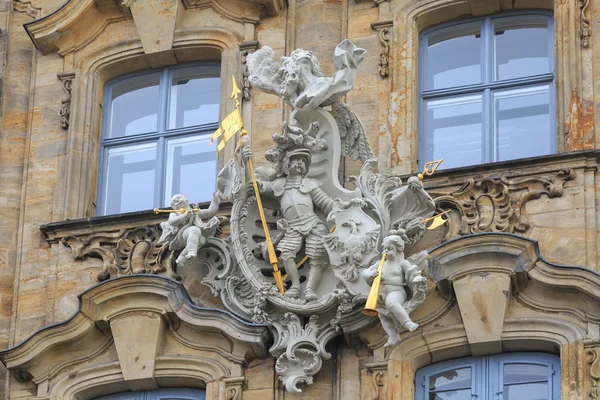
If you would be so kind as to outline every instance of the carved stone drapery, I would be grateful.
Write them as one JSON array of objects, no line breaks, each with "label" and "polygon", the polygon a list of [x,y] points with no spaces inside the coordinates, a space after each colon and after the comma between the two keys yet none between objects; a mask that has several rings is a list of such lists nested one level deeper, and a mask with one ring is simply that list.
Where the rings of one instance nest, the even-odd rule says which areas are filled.
[{"label": "carved stone drapery", "polygon": [[509,180],[504,177],[497,178],[469,179],[457,190],[449,193],[434,189],[429,191],[434,198],[438,211],[451,210],[449,214],[449,227],[446,235],[447,239],[457,236],[488,232],[526,233],[530,228],[524,208],[529,201],[537,199],[544,195],[553,198],[562,196],[565,182],[575,178],[575,171],[568,169],[563,169],[553,174]]},{"label": "carved stone drapery", "polygon": [[65,93],[65,97],[61,100],[60,121],[61,128],[65,130],[69,128],[70,121],[72,88],[73,83],[75,76],[75,72],[69,72],[67,73],[58,73],[57,76],[62,82],[63,89]]},{"label": "carved stone drapery", "polygon": [[242,97],[244,101],[250,100],[251,94],[251,88],[249,78],[250,73],[249,72],[247,64],[247,56],[257,49],[258,49],[259,45],[259,41],[252,41],[248,42],[240,43],[239,47],[242,54],[242,67],[243,71],[242,84]]},{"label": "carved stone drapery", "polygon": [[383,48],[380,53],[379,68],[379,74],[381,78],[385,78],[389,76],[389,62],[390,50],[389,37],[393,23],[392,19],[385,21],[381,21],[375,22],[371,24],[372,28],[378,32],[380,43],[382,44]]}]

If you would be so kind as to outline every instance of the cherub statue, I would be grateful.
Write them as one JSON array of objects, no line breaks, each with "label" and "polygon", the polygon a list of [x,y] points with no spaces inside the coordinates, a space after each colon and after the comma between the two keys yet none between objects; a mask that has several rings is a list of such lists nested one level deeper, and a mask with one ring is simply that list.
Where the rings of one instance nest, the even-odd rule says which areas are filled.
[{"label": "cherub statue", "polygon": [[[180,194],[174,195],[171,200],[171,206],[174,211],[170,213],[167,221],[161,223],[162,234],[158,242],[161,243],[169,242],[169,247],[171,251],[182,250],[176,261],[178,265],[197,256],[198,249],[202,247],[206,242],[207,238],[214,236],[220,222],[216,216],[221,200],[220,192],[214,192],[210,206],[204,210],[194,211],[186,197]],[[209,219],[205,223],[203,219]]]},{"label": "cherub statue", "polygon": [[[403,327],[410,331],[416,330],[419,326],[409,318],[409,313],[425,300],[426,278],[421,275],[422,270],[427,266],[426,258],[428,254],[424,251],[412,256],[407,260],[404,256],[405,243],[408,239],[403,229],[396,231],[392,230],[383,240],[383,252],[387,255],[383,266],[377,311],[383,327],[388,336],[388,340],[385,346],[389,348],[400,341],[399,332]],[[379,261],[362,272],[363,279],[370,285],[378,274]],[[407,287],[412,294],[410,300]]]},{"label": "cherub statue", "polygon": [[[320,188],[321,184],[318,180],[306,177],[311,163],[311,153],[307,148],[287,149],[279,154],[275,176],[270,179],[262,179],[257,168],[257,180],[260,191],[279,200],[281,211],[283,217],[277,224],[279,230],[283,232],[276,244],[286,271],[293,285],[284,293],[287,297],[296,298],[300,296],[300,282],[295,259],[303,247],[309,259],[309,271],[303,298],[309,302],[318,298],[315,292],[322,275],[322,269],[326,263],[327,253],[322,239],[329,231],[324,223],[315,212],[315,208],[321,209],[326,216],[336,202]],[[253,156],[248,145],[241,149],[244,159]]]}]

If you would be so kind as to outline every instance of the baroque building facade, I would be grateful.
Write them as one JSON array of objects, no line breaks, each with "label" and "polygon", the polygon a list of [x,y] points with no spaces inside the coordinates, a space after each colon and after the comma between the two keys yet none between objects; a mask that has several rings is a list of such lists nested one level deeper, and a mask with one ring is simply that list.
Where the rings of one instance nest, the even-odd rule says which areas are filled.
[{"label": "baroque building facade", "polygon": [[[600,101],[600,3],[592,0],[76,0],[14,0],[0,2],[1,113],[0,118],[0,362],[0,399],[176,398],[181,399],[574,399],[600,399],[600,261],[597,216]],[[245,181],[249,194],[234,201],[217,196],[216,225],[189,264],[177,257],[182,247],[161,239],[167,228],[167,213],[155,214],[151,209],[169,207],[172,195],[183,193],[205,210],[215,188],[234,179],[218,173],[238,158],[244,141],[238,133],[219,151],[208,143],[219,122],[236,113],[235,82],[239,83],[239,110],[258,172],[274,161],[272,135],[287,138],[324,128],[328,122],[343,140],[329,149],[366,138],[368,151],[353,142],[334,158],[314,157],[305,162],[313,170],[329,164],[338,175],[314,175],[328,196],[361,192],[361,199],[383,192],[386,204],[395,202],[406,186],[423,196],[404,201],[410,205],[432,202],[428,211],[403,210],[420,218],[447,211],[445,225],[405,238],[407,261],[427,250],[423,297],[409,316],[419,327],[412,332],[402,320],[397,344],[377,318],[361,316],[365,298],[347,298],[331,272],[311,287],[311,271],[299,269],[299,299],[277,295],[269,269],[256,269],[268,287],[253,286],[243,261],[269,257],[238,242],[262,241],[258,214],[248,211],[253,185]],[[341,232],[342,220],[325,218],[336,206],[312,195],[326,229]],[[289,57],[267,81],[256,78],[272,64],[259,64],[268,45],[276,58]],[[285,229],[276,220],[287,212],[266,200],[266,224],[273,232]],[[445,158],[439,169],[419,182],[414,177],[427,161]],[[307,270],[325,254],[321,242],[310,249],[306,238]],[[387,229],[365,253],[380,255],[386,236],[402,236]],[[300,81],[293,93],[269,88],[269,82],[284,85]],[[326,76],[344,89],[321,91]],[[313,63],[309,79],[301,67],[307,58]],[[287,163],[277,177],[291,181]],[[284,69],[298,61],[298,76]],[[374,212],[360,217],[376,226]],[[337,100],[309,105],[321,96]],[[324,300],[331,291],[335,309]],[[317,291],[320,281],[332,284]],[[398,221],[392,228],[411,226]],[[310,313],[320,305],[318,318]]]}]

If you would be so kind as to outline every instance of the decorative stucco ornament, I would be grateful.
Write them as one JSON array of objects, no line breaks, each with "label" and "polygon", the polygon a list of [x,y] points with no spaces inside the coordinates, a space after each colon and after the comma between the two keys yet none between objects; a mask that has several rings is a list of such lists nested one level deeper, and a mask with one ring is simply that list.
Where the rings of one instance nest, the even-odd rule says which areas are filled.
[{"label": "decorative stucco ornament", "polygon": [[[210,239],[199,251],[194,261],[209,269],[203,280],[230,311],[242,318],[269,326],[274,338],[270,353],[277,358],[275,369],[288,392],[300,392],[299,384],[310,384],[322,365],[322,360],[331,357],[324,348],[331,339],[341,334],[349,335],[371,327],[377,320],[361,313],[371,287],[360,275],[380,256],[382,239],[395,229],[403,229],[405,246],[412,246],[422,235],[425,229],[424,219],[434,214],[435,204],[416,177],[405,183],[399,178],[375,172],[376,162],[359,119],[350,107],[337,101],[353,87],[357,67],[366,52],[346,40],[337,47],[334,55],[337,71],[331,79],[321,74],[318,61],[311,52],[298,49],[279,63],[272,62],[272,50],[263,48],[247,56],[250,80],[254,88],[281,96],[293,108],[289,121],[283,123],[282,132],[273,135],[274,146],[264,155],[270,165],[256,168],[255,175],[270,236],[278,254],[278,265],[282,272],[286,290],[282,295],[276,286],[253,184],[249,178],[249,159],[252,155],[246,136],[238,143],[236,155],[219,174],[218,187],[233,203],[230,224],[231,236],[228,240]],[[338,178],[339,159],[346,155],[363,160],[361,175],[355,178],[356,189],[344,188]],[[407,283],[413,296],[408,299],[392,295],[390,299],[399,298],[404,308],[410,310],[424,300],[424,293],[417,290],[417,283],[408,272]],[[420,272],[427,264],[426,253],[420,253],[418,263],[409,258],[402,261],[417,265]],[[398,328],[388,332],[392,340],[397,340]],[[389,321],[386,313],[381,322]],[[396,264],[390,263],[391,272]]]},{"label": "decorative stucco ornament", "polygon": [[[186,261],[196,257],[199,249],[206,243],[207,239],[214,235],[219,225],[219,221],[216,215],[221,200],[220,193],[218,192],[214,194],[213,199],[207,210],[196,210],[191,207],[187,198],[180,194],[174,195],[171,200],[171,206],[175,211],[170,213],[168,220],[160,224],[162,229],[162,234],[157,243],[169,242],[169,249],[173,251],[181,251],[176,260],[178,266]],[[205,223],[202,219],[208,219]]]},{"label": "decorative stucco ornament", "polygon": [[[404,256],[405,244],[408,240],[406,233],[403,229],[390,231],[384,239],[382,245],[387,258],[383,261],[377,310],[382,326],[389,337],[385,347],[393,346],[400,341],[399,332],[404,328],[411,332],[417,329],[418,325],[410,319],[409,313],[425,300],[426,278],[420,274],[427,266],[427,252],[423,251],[413,255],[406,260]],[[372,284],[374,278],[379,275],[379,261],[362,272],[362,277],[368,284]]]}]

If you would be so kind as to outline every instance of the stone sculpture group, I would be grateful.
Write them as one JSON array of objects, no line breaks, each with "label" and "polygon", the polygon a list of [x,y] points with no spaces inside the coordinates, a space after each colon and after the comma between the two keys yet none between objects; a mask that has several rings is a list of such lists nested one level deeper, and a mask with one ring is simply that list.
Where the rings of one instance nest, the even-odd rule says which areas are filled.
[{"label": "stone sculpture group", "polygon": [[[283,124],[282,133],[273,135],[274,147],[264,155],[272,166],[256,168],[255,174],[264,208],[268,209],[270,236],[278,253],[278,262],[288,286],[284,294],[279,293],[273,279],[253,186],[249,179],[247,159],[253,156],[246,139],[239,145],[236,156],[219,175],[218,187],[232,202],[231,237],[226,240],[213,237],[219,222],[215,217],[222,195],[217,192],[208,210],[193,210],[184,196],[176,195],[171,203],[174,210],[163,224],[161,242],[168,242],[172,250],[182,250],[176,261],[178,265],[201,258],[198,249],[218,255],[205,262],[210,270],[203,280],[234,314],[254,322],[268,325],[276,339],[269,352],[277,358],[276,370],[288,391],[299,392],[298,383],[312,384],[312,376],[321,368],[322,360],[331,357],[324,348],[328,341],[339,334],[351,334],[371,326],[373,319],[362,314],[362,310],[383,251],[387,258],[383,266],[378,306],[379,318],[388,338],[387,346],[396,345],[402,328],[412,332],[419,326],[409,318],[409,313],[424,301],[426,284],[422,272],[427,266],[427,252],[421,252],[405,258],[405,249],[419,241],[425,230],[424,219],[434,214],[435,204],[416,177],[404,182],[398,177],[375,172],[376,160],[370,147],[363,127],[353,110],[339,100],[354,86],[357,68],[366,53],[346,39],[335,48],[334,59],[336,73],[331,77],[324,76],[313,52],[300,49],[276,62],[270,47],[264,47],[247,57],[251,85],[255,88],[279,96],[293,108],[289,121]],[[343,187],[338,180],[339,159],[345,155],[364,163],[353,191]]]}]

